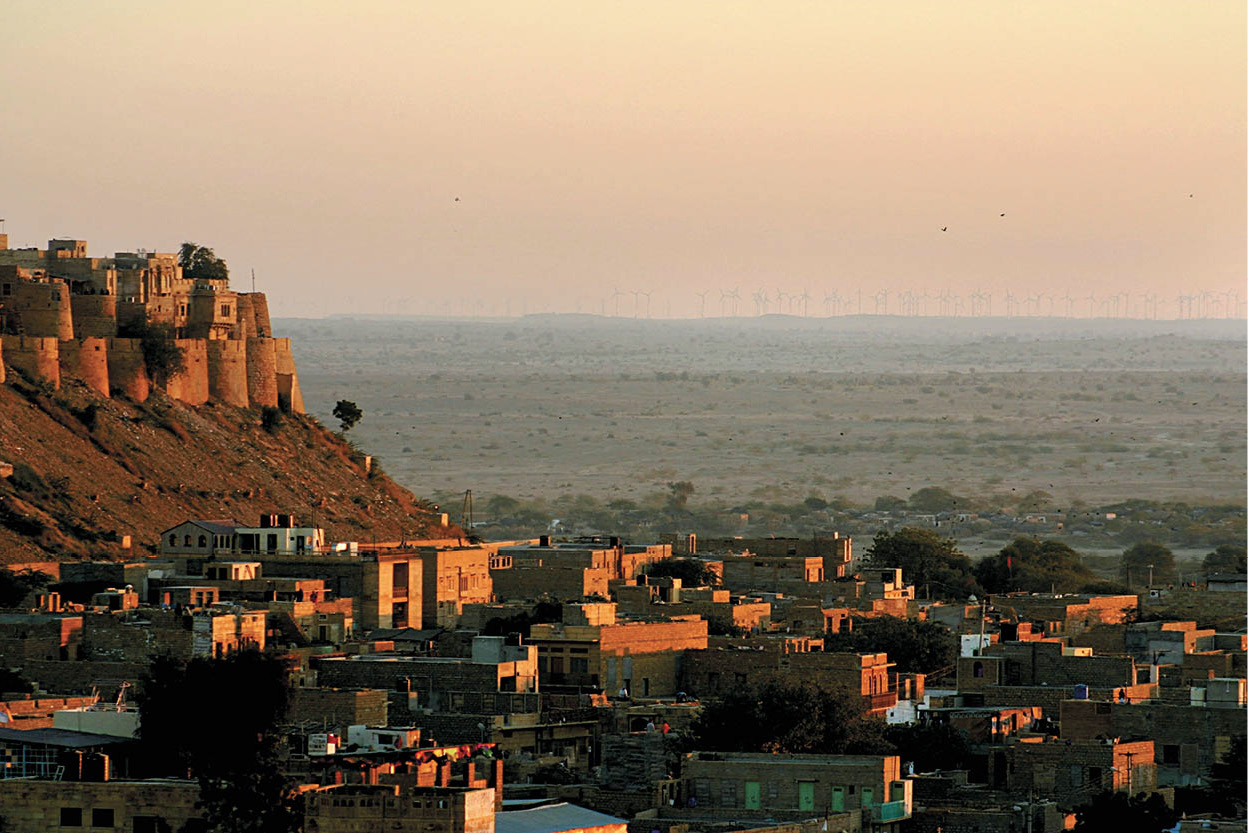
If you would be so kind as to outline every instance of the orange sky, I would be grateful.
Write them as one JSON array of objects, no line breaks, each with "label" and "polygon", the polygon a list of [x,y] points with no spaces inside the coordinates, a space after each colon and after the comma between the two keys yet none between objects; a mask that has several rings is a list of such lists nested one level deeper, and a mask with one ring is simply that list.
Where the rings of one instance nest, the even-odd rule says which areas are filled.
[{"label": "orange sky", "polygon": [[[211,246],[229,262],[238,285],[253,266],[276,314],[615,311],[614,291],[649,290],[652,315],[699,315],[697,292],[708,291],[706,313],[720,312],[720,289],[740,287],[740,313],[754,313],[753,292],[810,293],[810,313],[824,313],[826,296],[890,291],[893,313],[903,292],[994,293],[994,312],[1004,313],[1004,294],[1163,296],[1162,318],[1175,313],[1180,292],[1240,293],[1243,310],[1246,251],[1246,11],[1242,0],[1199,2],[517,2],[115,2],[66,5],[9,0],[0,29],[0,211],[14,246],[38,245],[53,235],[86,238],[95,254],[139,247],[172,251],[185,238]],[[620,297],[620,313],[632,315],[635,295]]]}]

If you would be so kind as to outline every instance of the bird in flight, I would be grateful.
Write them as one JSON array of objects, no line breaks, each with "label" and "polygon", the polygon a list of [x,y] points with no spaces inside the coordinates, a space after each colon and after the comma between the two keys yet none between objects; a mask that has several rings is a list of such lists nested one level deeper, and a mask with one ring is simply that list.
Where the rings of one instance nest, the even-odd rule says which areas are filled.
[{"label": "bird in flight", "polygon": [[459,202],[460,200],[460,198],[455,196],[454,201]]},{"label": "bird in flight", "polygon": [[1005,213],[1002,213],[998,216],[1003,217],[1005,216]]},{"label": "bird in flight", "polygon": [[948,231],[947,230],[947,226],[943,226],[945,227],[941,227],[941,231],[944,232]]}]

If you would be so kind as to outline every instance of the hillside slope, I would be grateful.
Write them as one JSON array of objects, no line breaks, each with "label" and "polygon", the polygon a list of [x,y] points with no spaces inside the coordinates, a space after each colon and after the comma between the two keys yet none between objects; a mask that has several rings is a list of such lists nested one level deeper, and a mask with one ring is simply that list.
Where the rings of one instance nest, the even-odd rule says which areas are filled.
[{"label": "hillside slope", "polygon": [[[439,527],[440,515],[379,471],[366,472],[363,456],[310,417],[282,414],[278,426],[264,427],[260,412],[220,405],[189,407],[156,393],[142,406],[121,398],[104,400],[79,383],[69,381],[58,393],[29,383],[13,372],[0,388],[0,460],[14,465],[13,475],[0,479],[0,563],[92,557],[113,558],[149,555],[156,547],[160,532],[188,518],[233,518],[244,524],[255,525],[263,512],[290,512],[301,522],[325,527],[329,540],[379,541],[460,535],[459,529]],[[126,535],[132,537],[129,551],[120,544]]]}]

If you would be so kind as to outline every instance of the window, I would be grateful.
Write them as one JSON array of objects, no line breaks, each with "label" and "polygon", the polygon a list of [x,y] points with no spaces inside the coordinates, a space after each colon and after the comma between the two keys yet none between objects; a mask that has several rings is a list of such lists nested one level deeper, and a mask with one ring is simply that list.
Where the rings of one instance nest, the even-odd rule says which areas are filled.
[{"label": "window", "polygon": [[207,545],[207,537],[201,534],[198,538],[198,546],[201,548],[205,548]]},{"label": "window", "polygon": [[973,666],[973,676],[976,678],[984,678],[984,666],[982,662],[977,660]]},{"label": "window", "polygon": [[572,674],[588,674],[588,663],[587,658],[579,657],[572,657],[569,661],[569,669]]},{"label": "window", "polygon": [[60,827],[82,827],[82,808],[61,807],[60,812]]},{"label": "window", "polygon": [[1069,782],[1072,787],[1080,787],[1083,783],[1083,766],[1076,764],[1069,765]]},{"label": "window", "polygon": [[114,810],[111,808],[96,808],[92,810],[92,827],[97,828],[110,828],[114,827]]},{"label": "window", "polygon": [[188,548],[192,546],[192,537],[189,535],[184,535],[184,547],[188,547]]},{"label": "window", "polygon": [[1162,746],[1162,760],[1163,764],[1172,765],[1176,765],[1180,763],[1180,745],[1167,744]]},{"label": "window", "polygon": [[142,834],[154,833],[163,830],[169,830],[167,825],[162,825],[162,821],[157,816],[136,816],[132,818],[133,830]]},{"label": "window", "polygon": [[170,534],[169,539],[169,546],[176,546],[176,534]]}]

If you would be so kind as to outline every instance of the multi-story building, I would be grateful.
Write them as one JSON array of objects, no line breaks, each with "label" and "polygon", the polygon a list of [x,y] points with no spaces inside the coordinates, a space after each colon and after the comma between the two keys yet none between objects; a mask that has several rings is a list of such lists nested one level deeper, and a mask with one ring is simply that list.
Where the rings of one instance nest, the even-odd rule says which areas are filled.
[{"label": "multi-story building", "polygon": [[[885,653],[859,654],[822,651],[822,642],[808,638],[763,637],[759,638],[713,638],[707,650],[686,652],[681,688],[700,697],[712,697],[772,683],[808,683],[820,688],[848,692],[861,696],[866,712],[883,716],[898,703],[897,676]],[[917,698],[922,699],[922,681],[919,675]]]},{"label": "multi-story building", "polygon": [[654,621],[617,621],[615,603],[565,604],[562,623],[532,625],[529,642],[538,648],[538,664],[544,685],[605,690],[611,695],[623,691],[641,697],[671,696],[679,691],[682,659],[687,651],[707,648],[707,622],[694,615]]},{"label": "multi-story building", "polygon": [[910,817],[913,808],[912,781],[902,776],[898,756],[813,755],[781,755],[697,752],[687,755],[682,763],[679,792],[673,808],[682,808],[678,815],[696,820],[761,824],[764,820],[787,821],[851,814],[851,827],[845,830],[863,831],[896,830],[896,826]]}]

